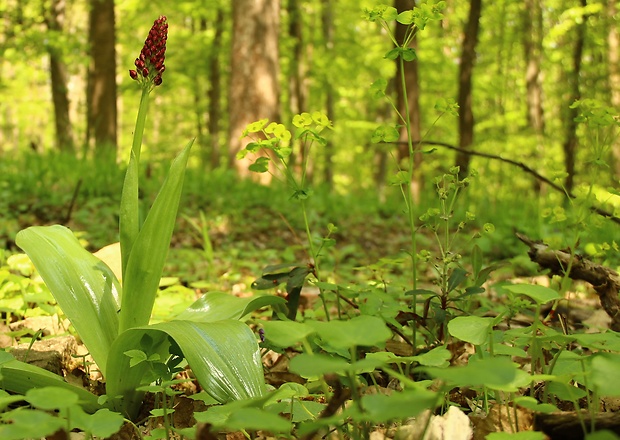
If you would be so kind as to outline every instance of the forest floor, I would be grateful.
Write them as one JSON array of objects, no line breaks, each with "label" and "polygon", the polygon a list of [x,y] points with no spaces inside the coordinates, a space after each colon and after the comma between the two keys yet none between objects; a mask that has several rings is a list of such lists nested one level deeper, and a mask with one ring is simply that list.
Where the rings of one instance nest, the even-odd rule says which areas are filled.
[{"label": "forest floor", "polygon": [[[309,260],[299,213],[283,210],[282,199],[238,193],[239,208],[198,201],[199,195],[192,193],[182,206],[153,316],[156,321],[169,319],[207,291],[218,290],[242,297],[255,294],[251,286],[266,266],[283,263],[306,265]],[[427,315],[400,319],[410,305],[405,298],[410,286],[410,258],[411,236],[403,210],[383,207],[362,207],[366,200],[331,201],[331,207],[311,218],[319,243],[328,228],[327,216],[339,229],[330,236],[336,244],[321,253],[323,279],[337,286],[356,286],[352,295],[329,303],[328,312],[334,317],[344,313],[354,317],[374,293],[388,292],[404,304],[388,323],[402,325],[383,347],[365,347],[360,356],[379,351],[406,358],[444,347],[449,351],[449,367],[464,367],[481,347],[438,331],[439,310],[422,303],[417,307]],[[442,389],[437,383],[430,388],[443,394],[444,404],[398,423],[359,422],[364,429],[319,430],[303,438],[328,438],[417,439],[425,429],[435,433],[429,438],[446,439],[485,438],[490,433],[532,432],[548,422],[547,438],[582,438],[584,418],[575,407],[588,408],[587,417],[615,413],[620,407],[615,398],[595,396],[573,401],[559,398],[547,399],[531,384],[509,391],[490,393],[474,384]],[[583,281],[564,285],[560,300],[533,309],[527,300],[514,309],[515,296],[507,295],[504,287],[513,283],[559,288],[560,279],[540,272],[527,255],[528,247],[519,241],[511,230],[498,230],[495,237],[480,240],[487,266],[495,266],[483,286],[484,290],[468,300],[467,309],[473,315],[492,319],[511,311],[494,325],[494,331],[510,333],[539,324],[541,362],[549,367],[565,349],[589,355],[596,351],[581,341],[563,342],[560,336],[580,333],[605,334],[612,318],[602,309],[596,291]],[[2,348],[15,347],[14,353],[101,393],[102,385],[96,373],[89,376],[84,361],[85,348],[72,335],[62,316],[43,313],[39,303],[33,302],[18,311],[3,310],[6,326],[0,328]],[[92,252],[116,240],[116,200],[94,198],[80,202],[66,222]],[[181,394],[175,397],[173,424],[176,429],[195,427],[195,439],[285,438],[259,430],[249,434],[240,429],[222,433],[196,422],[192,415],[205,409],[203,402],[187,398],[201,389],[188,370],[180,376],[191,380],[177,387]],[[370,385],[366,376],[360,375],[359,392],[330,381],[330,396],[314,389],[307,397],[324,409],[334,405],[345,409],[369,393],[393,394],[403,384],[377,369]],[[67,213],[67,198],[62,203],[33,210],[32,202],[4,224],[5,253],[0,261],[6,268],[8,256],[16,252],[13,231],[35,224],[62,223]],[[277,389],[284,384],[311,386],[307,378],[288,369],[289,360],[299,354],[298,348],[265,346],[261,349],[266,383]],[[308,284],[303,290],[297,320],[314,320],[322,308],[317,288]],[[564,410],[562,423],[580,434],[570,437],[546,420],[538,405],[552,401],[556,409]],[[439,278],[432,262],[420,267],[418,289],[438,291]],[[516,339],[505,346],[522,351],[522,356],[512,355],[513,361],[530,374],[533,363],[530,342],[523,344]],[[155,402],[155,398],[145,400],[144,416],[139,427],[145,437],[155,428],[161,428],[161,419],[148,415]],[[422,228],[417,232],[418,248],[436,256],[441,251],[432,233]],[[462,238],[455,247],[469,258],[463,266],[471,280],[470,239]],[[425,340],[412,347],[406,335],[413,320]],[[115,439],[140,438],[129,423]],[[260,311],[252,318],[251,327],[271,318],[270,312]],[[611,421],[599,420],[598,425],[619,433],[615,415]],[[536,398],[536,404],[516,405],[515,396]],[[443,310],[452,318],[460,314],[453,302]],[[472,223],[466,231],[467,238],[480,230],[483,225]],[[268,293],[287,296],[282,286]],[[7,268],[13,274],[20,273],[15,267]],[[315,412],[313,417],[328,417]],[[574,387],[586,388],[576,381]],[[345,388],[346,396],[337,396]],[[177,433],[168,438],[181,438]]]}]

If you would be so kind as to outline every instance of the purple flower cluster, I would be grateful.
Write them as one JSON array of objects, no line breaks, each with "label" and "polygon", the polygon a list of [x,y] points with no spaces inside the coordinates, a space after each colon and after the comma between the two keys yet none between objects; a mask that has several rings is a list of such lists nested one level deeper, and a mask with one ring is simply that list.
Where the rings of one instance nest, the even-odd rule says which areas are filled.
[{"label": "purple flower cluster", "polygon": [[154,23],[151,29],[138,58],[136,58],[135,63],[136,70],[129,70],[130,77],[134,80],[152,82],[156,87],[162,83],[162,75],[165,69],[164,65],[168,27],[166,16],[160,16]]}]

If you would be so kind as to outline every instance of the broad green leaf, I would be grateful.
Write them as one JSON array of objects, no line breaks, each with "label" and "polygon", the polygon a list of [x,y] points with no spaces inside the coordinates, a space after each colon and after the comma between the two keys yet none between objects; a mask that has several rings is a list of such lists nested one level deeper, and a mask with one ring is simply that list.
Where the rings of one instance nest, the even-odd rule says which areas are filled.
[{"label": "broad green leaf", "polygon": [[62,226],[33,226],[17,233],[16,242],[29,256],[59,305],[74,327],[105,377],[107,357],[111,345],[117,336],[119,323],[117,314],[120,301],[120,285],[112,271],[108,266],[83,248],[70,230]]},{"label": "broad green leaf", "polygon": [[457,288],[467,277],[468,273],[467,271],[461,268],[455,268],[452,272],[449,278],[448,283],[448,292],[450,292]]},{"label": "broad green leaf", "polygon": [[148,324],[168,251],[173,230],[175,225],[177,212],[182,190],[186,166],[193,140],[191,140],[173,162],[168,175],[142,227],[131,248],[131,252],[128,258],[126,269],[123,273],[123,291],[119,323],[119,333],[129,328]]},{"label": "broad green leaf", "polygon": [[338,373],[342,374],[350,369],[350,364],[343,358],[320,354],[308,354],[304,353],[294,357],[291,359],[289,367],[290,371],[298,374],[303,377],[307,378],[320,376],[331,373]]},{"label": "broad green leaf", "polygon": [[0,376],[3,378],[0,382],[2,389],[15,393],[24,395],[30,390],[38,388],[50,387],[61,388],[72,392],[77,395],[79,405],[83,407],[85,411],[92,413],[101,408],[97,401],[97,396],[82,388],[79,388],[64,381],[62,377],[36,366],[19,361],[14,358],[8,353],[4,352],[0,352]]},{"label": "broad green leaf", "polygon": [[48,386],[40,388],[36,388],[26,391],[25,400],[37,408],[45,410],[53,410],[65,408],[72,406],[78,403],[78,398],[77,394],[65,388],[54,386]]},{"label": "broad green leaf", "polygon": [[560,294],[556,291],[550,288],[544,286],[527,284],[515,284],[513,285],[508,285],[502,286],[506,289],[514,293],[526,295],[532,299],[537,303],[541,305],[553,300],[559,299],[561,298]]},{"label": "broad green leaf", "polygon": [[321,403],[314,401],[294,399],[286,399],[288,400],[283,400],[273,405],[269,406],[269,411],[273,411],[279,414],[289,414],[291,422],[296,423],[308,420],[315,420],[325,408],[326,404]]},{"label": "broad green leaf", "polygon": [[489,339],[489,330],[493,323],[493,318],[486,318],[475,316],[462,316],[451,319],[448,325],[448,330],[451,335],[463,341],[468,342],[474,345],[480,345]]},{"label": "broad green leaf", "polygon": [[451,352],[446,348],[444,346],[440,346],[433,349],[426,353],[410,357],[417,362],[423,366],[428,366],[445,367],[449,365],[449,361],[452,356]]},{"label": "broad green leaf", "polygon": [[256,159],[254,163],[251,164],[248,168],[250,171],[260,173],[264,173],[268,171],[269,170],[269,166],[270,158],[262,156]]},{"label": "broad green leaf", "polygon": [[409,10],[399,13],[396,19],[398,22],[404,25],[408,25],[413,23],[413,15],[414,11],[412,10]]},{"label": "broad green leaf", "polygon": [[485,386],[492,389],[503,389],[507,387],[512,387],[517,377],[518,367],[510,359],[501,357],[492,357],[494,358],[476,359],[470,359],[469,363],[463,367],[440,368],[428,367],[422,368],[432,376],[458,386]]},{"label": "broad green leaf", "polygon": [[576,334],[572,335],[579,344],[585,347],[592,349],[620,352],[620,333],[609,331],[602,333],[590,333]]},{"label": "broad green leaf", "polygon": [[131,417],[135,417],[141,403],[142,392],[136,391],[139,386],[144,385],[145,373],[141,366],[130,368],[130,358],[123,353],[129,350],[139,348],[145,334],[153,340],[152,350],[163,356],[168,349],[167,335],[178,344],[197,379],[205,391],[221,403],[239,399],[262,396],[265,389],[261,359],[256,339],[252,331],[244,324],[235,320],[229,320],[207,323],[206,322],[174,321],[130,329],[120,335],[111,348],[108,366],[107,394],[116,401],[113,408]]},{"label": "broad green leaf", "polygon": [[591,363],[592,373],[591,371],[592,381],[600,396],[620,396],[620,382],[612,378],[616,378],[620,369],[620,354],[612,353],[598,353],[592,357]]},{"label": "broad green leaf", "polygon": [[361,404],[364,409],[363,418],[371,423],[381,423],[393,420],[398,420],[405,419],[416,416],[426,409],[433,409],[440,403],[441,399],[437,393],[422,389],[410,389],[388,395],[382,394],[371,394],[363,396],[361,400]]},{"label": "broad green leaf", "polygon": [[561,400],[576,401],[586,396],[587,392],[583,389],[571,384],[565,382],[559,381],[550,381],[546,386],[546,392],[556,397]]},{"label": "broad green leaf", "polygon": [[396,19],[398,15],[397,9],[391,6],[387,6],[383,11],[380,17],[386,21],[396,20]]},{"label": "broad green leaf", "polygon": [[358,346],[385,346],[385,341],[393,335],[384,321],[380,318],[373,316],[361,315],[351,319],[342,321],[334,320],[328,322],[312,321],[306,323],[316,330],[320,337],[332,347],[346,349]]},{"label": "broad green leaf", "polygon": [[315,331],[310,325],[293,321],[266,321],[261,323],[265,333],[265,338],[270,342],[277,346],[285,348],[294,346]]},{"label": "broad green leaf", "polygon": [[527,396],[514,397],[514,403],[518,405],[536,412],[544,413],[546,414],[560,411],[556,406],[548,403],[539,403],[534,397]]},{"label": "broad green leaf", "polygon": [[408,61],[407,62],[415,60],[417,58],[417,54],[413,48],[405,48],[401,50],[401,55],[404,61]]},{"label": "broad green leaf", "polygon": [[269,295],[265,295],[242,298],[223,292],[213,291],[205,294],[191,305],[184,311],[175,318],[178,320],[184,320],[200,322],[211,322],[229,319],[240,319],[246,315],[260,308],[277,304],[285,304],[286,300],[280,297]]},{"label": "broad green leaf", "polygon": [[395,175],[391,176],[389,176],[388,180],[390,185],[404,185],[409,183],[410,177],[408,172],[404,170],[400,170],[402,171],[398,171]]},{"label": "broad green leaf", "polygon": [[46,412],[32,409],[23,408],[18,410],[11,411],[2,415],[2,419],[5,423],[0,426],[0,437],[4,440],[17,440],[43,438],[50,436],[60,429],[64,428],[65,423],[62,419]]},{"label": "broad green leaf", "polygon": [[126,270],[128,261],[131,251],[139,232],[140,228],[139,197],[139,166],[138,161],[133,151],[130,153],[130,161],[126,173],[122,191],[119,216],[119,231],[121,254],[121,273],[124,274]]},{"label": "broad green leaf", "polygon": [[121,428],[124,422],[124,418],[119,414],[106,409],[102,409],[92,414],[86,414],[78,407],[76,408],[72,408],[70,413],[72,425],[81,430],[99,438],[107,438],[118,432]]},{"label": "broad green leaf", "polygon": [[250,407],[248,408],[242,408],[230,414],[224,425],[227,429],[234,430],[259,430],[268,431],[274,433],[288,433],[291,429],[291,422],[282,417],[262,409]]}]

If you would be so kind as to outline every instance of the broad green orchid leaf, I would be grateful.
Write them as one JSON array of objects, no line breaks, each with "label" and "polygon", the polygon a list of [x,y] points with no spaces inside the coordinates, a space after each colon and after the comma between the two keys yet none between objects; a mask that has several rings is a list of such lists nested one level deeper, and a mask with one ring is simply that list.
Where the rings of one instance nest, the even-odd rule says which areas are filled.
[{"label": "broad green orchid leaf", "polygon": [[14,393],[23,394],[32,389],[38,389],[49,386],[58,387],[73,392],[77,396],[79,405],[88,413],[93,413],[101,408],[97,401],[97,396],[82,388],[67,383],[62,377],[36,366],[17,360],[10,354],[6,352],[0,352],[0,388]]},{"label": "broad green orchid leaf", "polygon": [[[144,223],[132,245],[121,242],[122,252],[126,252],[130,246],[130,256],[123,255],[122,258],[126,265],[123,272],[123,294],[119,319],[120,323],[119,332],[134,327],[148,325],[150,318],[155,298],[176,220],[177,212],[182,190],[186,166],[193,141],[192,139],[172,163],[169,174],[160,191]],[[133,208],[127,215],[134,215]]]},{"label": "broad green orchid leaf", "polygon": [[16,242],[28,255],[63,311],[72,324],[104,375],[109,350],[118,333],[118,314],[120,299],[120,285],[112,271],[106,264],[83,248],[70,230],[60,225],[53,226],[33,226],[17,233]]},{"label": "broad green orchid leaf", "polygon": [[271,305],[280,304],[285,304],[286,300],[280,297],[269,295],[240,298],[224,292],[214,291],[205,294],[191,305],[187,309],[177,316],[177,320],[185,320],[199,322],[213,322],[228,319],[240,319],[246,315],[260,308]]},{"label": "broad green orchid leaf", "polygon": [[119,221],[119,231],[121,251],[122,273],[126,271],[128,260],[134,243],[138,235],[140,227],[139,200],[139,174],[138,161],[132,150],[123,186],[120,206]]},{"label": "broad green orchid leaf", "polygon": [[259,350],[255,335],[245,324],[235,320],[229,320],[207,323],[174,320],[173,321],[130,329],[120,335],[112,347],[108,361],[107,394],[114,400],[113,409],[134,419],[140,406],[142,395],[135,389],[143,385],[145,368],[141,365],[130,367],[130,357],[124,353],[137,348],[146,334],[154,340],[153,350],[161,353],[162,347],[167,347],[167,335],[177,343],[201,386],[209,394],[220,403],[264,395],[265,390],[264,379]]}]

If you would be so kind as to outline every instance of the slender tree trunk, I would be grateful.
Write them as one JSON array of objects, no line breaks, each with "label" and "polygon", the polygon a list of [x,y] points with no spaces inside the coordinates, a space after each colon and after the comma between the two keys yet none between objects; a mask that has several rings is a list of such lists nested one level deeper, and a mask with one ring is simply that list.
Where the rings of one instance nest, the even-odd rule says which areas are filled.
[{"label": "slender tree trunk", "polygon": [[89,18],[89,38],[91,62],[88,79],[87,108],[87,144],[94,137],[96,156],[112,162],[116,160],[117,144],[117,86],[116,82],[115,21],[114,0],[91,0]]},{"label": "slender tree trunk", "polygon": [[[61,47],[56,47],[51,44],[47,47],[50,59],[51,92],[54,109],[55,129],[55,140],[56,146],[59,150],[74,152],[74,143],[71,123],[69,113],[70,107],[68,95],[68,77],[66,65],[63,60],[62,51]],[[65,19],[65,0],[52,0],[49,5],[49,9],[45,12],[45,22],[50,32],[62,33]]]},{"label": "slender tree trunk", "polygon": [[[418,63],[417,59],[407,62],[401,63],[400,59],[396,59],[395,83],[396,97],[396,105],[401,116],[405,118],[409,114],[410,134],[413,142],[421,140],[421,124],[419,100],[420,93]],[[423,185],[422,176],[419,170],[423,158],[420,148],[414,145],[414,168],[413,179],[411,183],[414,200],[419,201],[421,189]],[[408,145],[409,134],[402,120],[397,120],[398,124],[402,125],[399,138],[397,157],[400,164],[410,156]],[[413,9],[415,5],[415,0],[394,0],[394,6],[399,13],[404,11]],[[397,22],[395,32],[395,38],[399,45],[404,44],[408,27]],[[417,34],[410,43],[414,51],[417,47]],[[401,78],[403,65],[404,67],[404,86]],[[407,113],[406,106],[409,108]]]},{"label": "slender tree trunk", "polygon": [[[472,106],[472,75],[476,57],[475,49],[478,41],[479,27],[482,5],[480,0],[471,0],[468,21],[465,27],[460,66],[459,71],[459,89],[458,93],[459,117],[459,147],[463,149],[470,149],[473,143],[474,131],[474,118]],[[456,165],[460,167],[460,176],[467,176],[469,171],[470,155],[462,153],[457,153],[456,160]]]},{"label": "slender tree trunk", "polygon": [[232,20],[233,20],[229,109],[230,118],[229,131],[229,165],[237,170],[240,176],[249,176],[248,166],[251,161],[249,157],[237,161],[236,154],[250,142],[240,137],[247,124],[263,118],[271,120],[279,120],[279,87],[278,83],[279,69],[278,54],[279,0],[235,0],[232,4]]},{"label": "slender tree trunk", "polygon": [[[573,191],[576,166],[576,151],[578,143],[577,134],[577,123],[575,119],[578,115],[578,108],[568,108],[567,117],[565,123],[565,139],[563,145],[565,169],[567,174],[564,183],[565,190],[569,193]],[[581,70],[582,59],[585,37],[587,17],[584,17],[581,23],[576,24],[576,37],[572,57],[572,72],[569,73],[568,82],[568,96],[565,105],[569,106],[576,100],[581,98],[579,77]],[[580,0],[580,5],[583,7],[587,6],[587,0]]]},{"label": "slender tree trunk", "polygon": [[212,169],[219,168],[221,161],[220,136],[222,115],[221,102],[221,66],[220,62],[221,42],[224,29],[224,10],[219,6],[216,17],[214,41],[211,47],[210,55],[209,82],[208,99],[209,103],[208,112],[209,116],[208,127],[211,149],[210,164]]},{"label": "slender tree trunk", "polygon": [[[542,0],[525,0],[523,15],[523,40],[524,58],[526,65],[525,79],[526,83],[526,121],[536,138],[536,145],[534,153],[534,160],[539,162],[544,155],[544,131],[545,127],[543,101],[543,95],[541,65],[543,49],[542,44],[543,35]],[[539,195],[542,189],[540,180],[534,180],[532,188]]]},{"label": "slender tree trunk", "polygon": [[[334,50],[334,39],[333,0],[322,0],[322,13],[321,17],[323,37],[326,45],[327,56],[331,58]],[[323,176],[325,185],[331,190],[333,187],[333,145],[329,141],[323,150],[324,171]],[[324,84],[326,113],[327,117],[332,121],[334,120],[334,111],[335,93],[329,78],[325,78]]]},{"label": "slender tree trunk", "polygon": [[292,54],[290,59],[289,86],[289,97],[290,101],[289,106],[292,114],[298,114],[306,110],[304,83],[304,60],[303,49],[304,45],[303,34],[303,24],[302,13],[299,0],[289,0],[287,9],[289,17],[289,26],[288,33],[293,42]]},{"label": "slender tree trunk", "polygon": [[[288,73],[288,109],[292,115],[298,114],[306,111],[305,94],[303,83],[304,55],[303,22],[302,13],[299,0],[288,0],[287,4],[288,24],[288,35],[293,43],[289,59]],[[302,148],[301,142],[298,141],[293,144],[292,152],[288,159],[290,165],[299,168],[304,160],[305,151]]]},{"label": "slender tree trunk", "polygon": [[[608,55],[609,77],[610,97],[611,105],[616,109],[620,108],[620,38],[618,30],[619,21],[616,17],[619,12],[616,0],[608,0],[607,11],[608,20],[610,21],[609,25],[608,40]],[[620,178],[620,137],[617,137],[612,145],[613,167],[615,178]]]},{"label": "slender tree trunk", "polygon": [[[205,100],[207,93],[203,88],[203,84],[208,82],[197,72],[193,70],[191,77],[193,85],[193,90],[194,112],[196,128],[196,137],[201,150],[199,152],[202,169],[208,169],[210,162],[210,148],[205,137],[205,129],[208,122],[208,113]],[[191,20],[190,29],[193,37],[197,39],[203,37],[207,27],[207,21],[205,17],[201,17]],[[201,45],[197,57],[201,58],[208,58],[208,48],[214,48],[214,44],[208,45]]]},{"label": "slender tree trunk", "polygon": [[527,111],[526,115],[528,124],[533,130],[536,135],[543,135],[544,131],[544,125],[543,94],[541,78],[542,36],[542,13],[541,0],[524,0],[523,25],[523,36],[524,55],[526,66],[526,93]]}]

